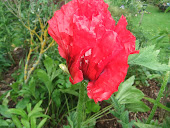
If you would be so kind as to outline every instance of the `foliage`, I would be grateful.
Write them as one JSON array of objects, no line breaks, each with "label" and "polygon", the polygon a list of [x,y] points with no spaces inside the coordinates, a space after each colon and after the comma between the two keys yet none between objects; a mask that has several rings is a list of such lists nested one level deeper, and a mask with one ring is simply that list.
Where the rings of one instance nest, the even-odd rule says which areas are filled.
[{"label": "foliage", "polygon": [[129,58],[128,63],[130,64],[134,64],[143,66],[149,68],[153,70],[161,71],[165,71],[170,70],[170,67],[168,65],[162,64],[159,63],[157,57],[159,53],[159,50],[154,51],[154,46],[149,46],[141,49],[139,54],[131,55]]},{"label": "foliage", "polygon": [[[115,98],[118,100],[119,104],[123,104],[127,106],[125,107],[131,111],[136,112],[138,111],[145,112],[149,110],[149,107],[145,105],[142,101],[140,101],[143,97],[144,99],[144,95],[143,92],[136,88],[137,87],[132,86],[134,82],[135,77],[133,76],[131,77],[122,84],[119,87],[119,91],[117,93]],[[134,98],[135,96],[135,100]]]},{"label": "foliage", "polygon": [[24,39],[26,35],[27,35],[22,26],[20,26],[20,24],[17,18],[11,14],[9,10],[8,10],[3,2],[0,2],[0,25],[1,29],[0,34],[0,74],[3,71],[7,70],[7,67],[11,66],[11,64],[15,63],[14,58],[13,60],[12,52],[14,49],[16,47],[21,46],[19,47],[23,46]]},{"label": "foliage", "polygon": [[10,127],[10,125],[14,125],[10,122],[12,121],[9,122],[9,120],[13,119],[12,120],[13,122],[17,128],[23,128],[21,127],[31,128],[29,127],[34,128],[41,128],[47,120],[49,117],[50,119],[50,117],[42,113],[43,109],[39,106],[42,104],[42,101],[40,101],[33,107],[35,108],[31,109],[31,103],[27,104],[27,111],[24,111],[22,107],[18,106],[18,108],[13,108],[9,109],[5,106],[2,106],[0,107],[4,109],[1,109],[1,115],[3,111],[3,113],[8,113],[8,115],[6,115],[2,114],[7,118],[10,118],[0,122],[2,122],[0,125],[1,126],[6,126]]},{"label": "foliage", "polygon": [[[170,31],[166,28],[165,30],[161,30],[158,34],[159,35],[154,36],[151,40],[153,44],[155,44],[156,49],[160,49],[159,59],[160,58],[161,58],[160,61],[164,63],[168,63],[170,52],[169,54],[170,45],[169,47],[170,37]],[[155,42],[157,43],[154,43]]]},{"label": "foliage", "polygon": [[[53,11],[57,9],[59,4],[55,5],[53,4],[52,0],[35,0],[20,2],[19,0],[9,1],[0,2],[0,25],[2,29],[0,37],[0,72],[6,70],[13,62],[12,52],[16,46],[23,47],[26,49],[30,49],[31,53],[27,53],[27,60],[24,61],[29,65],[26,65],[22,62],[19,69],[12,75],[16,80],[13,84],[9,85],[12,89],[0,96],[0,123],[0,127],[32,127],[56,127],[73,128],[77,126],[77,114],[76,107],[79,95],[78,90],[81,84],[72,85],[69,81],[69,76],[59,68],[65,64],[65,62],[59,55],[56,44],[49,45],[53,41],[49,38],[46,29],[48,27],[46,23],[53,13]],[[81,128],[93,128],[99,118],[110,113],[119,120],[117,121],[125,128],[137,127],[141,128],[146,127],[162,127],[169,128],[169,117],[165,118],[162,124],[157,121],[154,122],[151,118],[148,124],[145,120],[130,121],[129,116],[129,112],[147,112],[150,108],[140,100],[142,99],[148,100],[156,106],[168,112],[170,111],[168,107],[160,103],[156,100],[146,97],[142,91],[133,85],[138,85],[141,81],[144,85],[148,84],[147,79],[159,78],[161,84],[164,71],[170,70],[169,66],[166,65],[169,58],[168,54],[169,46],[169,33],[167,24],[163,21],[165,17],[168,17],[167,12],[164,18],[159,15],[161,20],[155,26],[159,24],[164,25],[160,30],[152,26],[155,36],[151,34],[148,34],[147,29],[150,21],[145,17],[150,17],[150,15],[144,15],[144,20],[145,20],[140,28],[135,24],[139,22],[132,16],[141,8],[142,3],[131,0],[113,0],[107,0],[110,6],[109,9],[111,12],[114,19],[118,20],[122,14],[126,15],[128,20],[129,26],[127,27],[131,30],[138,40],[136,43],[137,49],[139,49],[141,53],[135,55],[131,55],[128,62],[130,66],[126,80],[119,86],[119,90],[107,101],[110,105],[104,108],[101,108],[100,104],[96,104],[88,98],[86,90],[83,91],[84,97],[81,116],[82,116]],[[29,81],[25,82],[24,77],[24,71],[28,73],[28,72],[34,67],[29,76],[26,75]],[[12,8],[7,9],[9,4]],[[125,9],[119,7],[124,5]],[[158,49],[162,48],[160,54]],[[166,86],[167,82],[164,82],[164,87]],[[164,89],[161,89],[161,94],[163,93]],[[145,24],[146,20],[148,21],[146,27]],[[15,11],[19,8],[20,6],[20,11]],[[35,62],[36,58],[40,61]],[[45,45],[44,40],[46,40],[46,47]],[[67,126],[63,124],[68,124]]]},{"label": "foliage", "polygon": [[121,123],[123,128],[132,128],[132,125],[133,127],[135,121],[133,119],[130,123],[129,120],[129,111],[138,112],[140,111],[143,112],[149,111],[149,107],[142,102],[141,99],[144,98],[144,94],[140,90],[133,86],[132,86],[134,82],[135,78],[133,75],[132,77],[131,77],[122,83],[119,87],[119,89],[117,93],[116,92],[116,96],[112,95],[111,99],[110,97],[110,102],[113,106],[115,110],[111,110],[111,112],[115,117],[119,119],[118,122]]}]

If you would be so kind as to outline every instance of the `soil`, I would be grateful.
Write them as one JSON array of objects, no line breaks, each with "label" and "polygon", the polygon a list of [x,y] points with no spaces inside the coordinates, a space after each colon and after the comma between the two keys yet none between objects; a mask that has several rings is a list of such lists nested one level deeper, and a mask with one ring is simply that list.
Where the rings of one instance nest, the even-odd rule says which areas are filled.
[{"label": "soil", "polygon": [[[8,70],[8,71],[3,74],[2,79],[1,81],[0,79],[0,96],[2,95],[7,91],[11,89],[12,88],[8,85],[11,85],[14,81],[15,83],[15,80],[12,76],[12,74],[20,68],[19,65],[20,60],[24,58],[25,56],[24,52],[25,54],[26,53],[23,48],[17,47],[16,47],[12,53],[12,56],[14,60],[14,62]],[[9,105],[10,107],[14,107],[15,105],[15,103],[11,100],[9,100]]]}]

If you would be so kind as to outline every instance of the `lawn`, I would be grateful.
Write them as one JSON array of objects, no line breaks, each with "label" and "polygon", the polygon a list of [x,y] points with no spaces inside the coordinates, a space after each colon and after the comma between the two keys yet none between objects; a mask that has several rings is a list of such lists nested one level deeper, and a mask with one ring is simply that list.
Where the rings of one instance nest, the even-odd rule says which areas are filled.
[{"label": "lawn", "polygon": [[[160,11],[159,8],[152,5],[147,5],[149,6],[145,9],[149,12],[149,14],[145,13],[144,14],[142,22],[140,27],[145,31],[145,35],[150,39],[151,39],[155,36],[159,34],[159,32],[166,29],[170,30],[170,13],[165,13]],[[133,23],[138,25],[141,17],[141,14],[137,14],[137,16],[132,19]],[[167,37],[166,40],[168,39]]]},{"label": "lawn", "polygon": [[[170,55],[170,47],[169,43],[170,39],[170,31],[169,33],[170,27],[170,13],[165,13],[161,11],[160,11],[158,7],[152,5],[148,5],[145,11],[150,13],[144,13],[141,25],[139,27],[139,23],[141,18],[141,14],[136,14],[138,15],[132,18],[132,22],[137,28],[135,29],[139,29],[140,28],[143,32],[144,35],[147,39],[147,44],[144,45],[156,45],[156,49],[159,50],[160,50],[159,59],[162,63],[168,63],[168,59]],[[159,36],[159,33],[166,30],[169,34],[165,34],[165,37],[163,38],[159,37],[157,39],[153,39],[157,36]],[[163,37],[163,35],[161,36]],[[161,40],[158,40],[159,39]]]}]

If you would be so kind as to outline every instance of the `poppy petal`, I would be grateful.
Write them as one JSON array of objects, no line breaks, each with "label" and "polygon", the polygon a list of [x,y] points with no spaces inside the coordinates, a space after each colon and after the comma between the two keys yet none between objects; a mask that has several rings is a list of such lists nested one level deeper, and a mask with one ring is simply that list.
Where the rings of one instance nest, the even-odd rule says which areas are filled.
[{"label": "poppy petal", "polygon": [[127,73],[127,70],[129,66],[127,63],[127,57],[125,54],[125,53],[119,56],[118,56],[113,60],[105,67],[103,71],[100,75],[96,80],[92,81],[89,82],[87,88],[89,98],[94,99],[94,100],[97,104],[98,101],[107,100],[109,99],[112,94],[118,90],[118,87],[121,82],[123,82],[125,77]]}]

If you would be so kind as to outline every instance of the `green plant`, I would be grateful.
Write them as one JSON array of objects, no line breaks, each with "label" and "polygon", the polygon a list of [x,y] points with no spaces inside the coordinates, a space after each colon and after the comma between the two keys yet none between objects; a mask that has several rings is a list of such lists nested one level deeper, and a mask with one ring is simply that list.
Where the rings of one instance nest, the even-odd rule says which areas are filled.
[{"label": "green plant", "polygon": [[[30,76],[39,63],[42,57],[43,53],[47,51],[48,49],[54,45],[54,40],[49,40],[47,32],[48,30],[47,22],[49,18],[50,14],[52,14],[54,10],[54,8],[57,8],[56,5],[52,4],[54,2],[50,0],[51,1],[42,0],[44,1],[38,1],[38,4],[35,3],[37,3],[35,0],[27,2],[22,2],[18,0],[12,1],[6,1],[4,0],[3,2],[10,12],[19,19],[20,23],[28,30],[30,34],[29,46],[29,53],[28,53],[25,65],[24,74],[24,79],[25,83],[27,83],[30,77]],[[37,53],[40,54],[36,57],[37,61],[33,63],[35,64],[30,64],[30,59],[33,52],[37,54]],[[30,24],[30,21],[33,21],[34,24]],[[29,10],[25,11],[25,9],[26,8]],[[49,9],[48,6],[51,6]],[[44,17],[41,16],[46,16]]]},{"label": "green plant", "polygon": [[[30,101],[33,105],[36,104],[39,100],[43,100],[43,102],[47,102],[46,104],[42,104],[42,105],[45,110],[45,114],[47,114],[51,116],[53,120],[50,122],[46,121],[52,125],[56,126],[61,120],[58,118],[63,112],[66,113],[64,108],[62,108],[66,105],[66,101],[64,97],[67,94],[78,96],[78,94],[76,91],[78,88],[78,86],[71,86],[71,84],[68,80],[68,76],[64,73],[62,71],[59,67],[59,62],[52,59],[46,55],[43,58],[44,60],[42,65],[40,65],[41,69],[36,69],[34,73],[30,78],[30,81],[26,84],[24,83],[22,78],[21,81],[18,77],[18,81],[14,83],[11,85],[12,89],[10,95],[11,99],[18,103],[17,104],[16,107],[22,104],[30,103]],[[18,97],[23,97],[23,99],[18,102]],[[72,96],[68,96],[67,98],[72,98]],[[26,106],[22,106],[23,110]],[[64,103],[64,106],[60,105]],[[53,121],[56,119],[57,119],[57,121]],[[22,77],[23,79],[23,75],[22,73]]]},{"label": "green plant", "polygon": [[12,14],[10,12],[6,7],[4,3],[2,1],[0,4],[0,27],[3,29],[0,32],[0,73],[7,70],[8,67],[15,63],[13,56],[13,51],[15,47],[21,47],[25,44],[23,43],[26,36],[26,32],[20,24],[17,18]]},{"label": "green plant", "polygon": [[31,103],[27,104],[27,111],[25,111],[21,108],[17,107],[19,108],[12,108],[7,110],[7,112],[11,114],[11,117],[13,122],[17,128],[23,128],[21,127],[32,128],[40,128],[44,125],[48,118],[50,118],[50,117],[42,113],[43,109],[39,106],[42,104],[42,101],[40,101],[33,107],[35,108],[31,109]]},{"label": "green plant", "polygon": [[162,59],[160,61],[164,63],[168,63],[169,55],[170,55],[169,52],[170,45],[169,47],[170,39],[170,31],[167,29],[163,30],[162,30],[157,34],[159,35],[154,36],[150,41],[153,43],[151,44],[155,44],[156,49],[160,49],[160,53],[159,57]]}]

